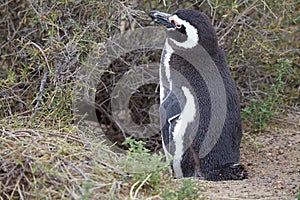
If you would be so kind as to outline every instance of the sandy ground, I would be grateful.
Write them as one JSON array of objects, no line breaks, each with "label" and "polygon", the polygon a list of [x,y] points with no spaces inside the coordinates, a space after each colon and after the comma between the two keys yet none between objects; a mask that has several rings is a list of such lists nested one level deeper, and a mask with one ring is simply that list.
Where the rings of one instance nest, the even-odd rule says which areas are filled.
[{"label": "sandy ground", "polygon": [[205,182],[203,190],[205,199],[273,199],[295,199],[300,183],[300,113],[294,113],[289,115],[286,119],[276,119],[271,122],[274,126],[265,132],[257,135],[253,140],[246,132],[246,142],[242,145],[241,152],[241,163],[247,166],[249,177],[247,180],[237,181]]}]

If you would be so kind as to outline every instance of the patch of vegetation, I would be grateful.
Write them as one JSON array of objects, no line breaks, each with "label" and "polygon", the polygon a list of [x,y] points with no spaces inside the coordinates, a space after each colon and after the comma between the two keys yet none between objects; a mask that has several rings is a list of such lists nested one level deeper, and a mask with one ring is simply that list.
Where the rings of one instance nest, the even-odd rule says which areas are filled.
[{"label": "patch of vegetation", "polygon": [[169,187],[166,189],[162,191],[161,197],[166,200],[180,200],[189,199],[191,200],[196,199],[200,199],[200,191],[202,186],[198,184],[196,179],[189,179],[183,178],[185,179],[181,179],[178,184],[180,185],[179,188],[174,190],[174,188]]},{"label": "patch of vegetation", "polygon": [[268,120],[270,119],[279,112],[285,103],[284,98],[284,89],[288,81],[289,75],[292,69],[292,65],[290,60],[286,59],[278,59],[274,67],[270,66],[271,68],[275,68],[276,73],[275,75],[274,82],[266,89],[266,93],[264,93],[256,98],[250,99],[249,105],[242,109],[242,117],[244,121],[250,122],[249,126],[251,127],[254,132],[260,132],[264,129],[268,127]]},{"label": "patch of vegetation", "polygon": [[144,148],[145,142],[141,141],[137,141],[131,138],[126,138],[123,144],[129,144],[129,148],[125,154],[121,156],[120,162],[123,167],[125,172],[129,173],[132,177],[132,181],[136,186],[139,185],[136,192],[136,196],[138,191],[142,186],[152,190],[153,193],[157,193],[161,183],[162,176],[166,173],[168,169],[169,163],[165,161],[165,155],[160,152],[158,153],[150,153],[150,150]]}]

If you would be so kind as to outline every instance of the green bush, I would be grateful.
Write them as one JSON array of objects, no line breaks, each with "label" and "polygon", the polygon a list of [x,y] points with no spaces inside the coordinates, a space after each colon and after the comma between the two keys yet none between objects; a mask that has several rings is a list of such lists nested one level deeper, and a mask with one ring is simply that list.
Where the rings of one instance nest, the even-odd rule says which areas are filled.
[{"label": "green bush", "polygon": [[192,179],[184,178],[179,181],[180,187],[177,189],[171,188],[171,187],[166,189],[162,191],[161,197],[166,200],[181,200],[188,199],[192,200],[195,199],[199,199],[201,186],[197,181],[196,179]]},{"label": "green bush", "polygon": [[290,77],[290,73],[292,69],[292,65],[290,60],[281,58],[277,60],[277,62],[274,66],[270,66],[270,68],[275,68],[276,73],[274,78],[274,82],[266,88],[266,92],[262,94],[257,97],[250,100],[247,106],[242,109],[242,117],[245,122],[251,127],[254,132],[260,132],[264,129],[268,127],[268,120],[272,118],[274,115],[278,115],[281,110],[285,107],[283,107],[285,103],[284,94],[286,85]]},{"label": "green bush", "polygon": [[129,144],[129,148],[126,152],[126,154],[122,155],[120,161],[121,165],[124,167],[124,171],[131,175],[133,183],[139,184],[146,180],[144,187],[151,188],[153,192],[157,192],[161,182],[161,177],[164,172],[168,169],[169,163],[165,161],[165,156],[162,152],[154,153],[150,153],[150,150],[145,148],[144,145],[145,143],[142,141],[137,141],[131,138],[126,138],[123,144]]}]

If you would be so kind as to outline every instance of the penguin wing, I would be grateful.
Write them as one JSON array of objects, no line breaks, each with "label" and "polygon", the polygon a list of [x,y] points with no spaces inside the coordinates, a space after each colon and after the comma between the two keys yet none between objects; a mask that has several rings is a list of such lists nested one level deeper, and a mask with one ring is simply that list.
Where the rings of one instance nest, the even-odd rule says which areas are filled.
[{"label": "penguin wing", "polygon": [[160,114],[162,131],[162,135],[165,147],[170,146],[173,140],[173,136],[172,134],[177,120],[180,116],[182,111],[179,100],[177,98],[175,94],[171,91],[170,91],[169,95],[165,98],[160,107]]}]

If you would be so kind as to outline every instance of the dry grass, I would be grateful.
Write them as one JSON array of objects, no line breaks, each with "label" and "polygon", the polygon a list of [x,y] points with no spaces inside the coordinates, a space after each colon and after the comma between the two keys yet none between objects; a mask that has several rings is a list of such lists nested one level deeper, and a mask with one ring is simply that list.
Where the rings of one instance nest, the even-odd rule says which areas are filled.
[{"label": "dry grass", "polygon": [[0,158],[1,156],[0,175],[1,191],[0,196],[4,199],[13,199],[18,196],[21,199],[98,199],[106,197],[123,199],[126,194],[120,190],[129,186],[125,183],[121,180],[126,178],[126,174],[122,172],[121,168],[117,163],[118,156],[107,147],[101,140],[90,142],[79,137],[67,133],[28,129],[6,129],[2,126],[1,135],[1,147]]}]

